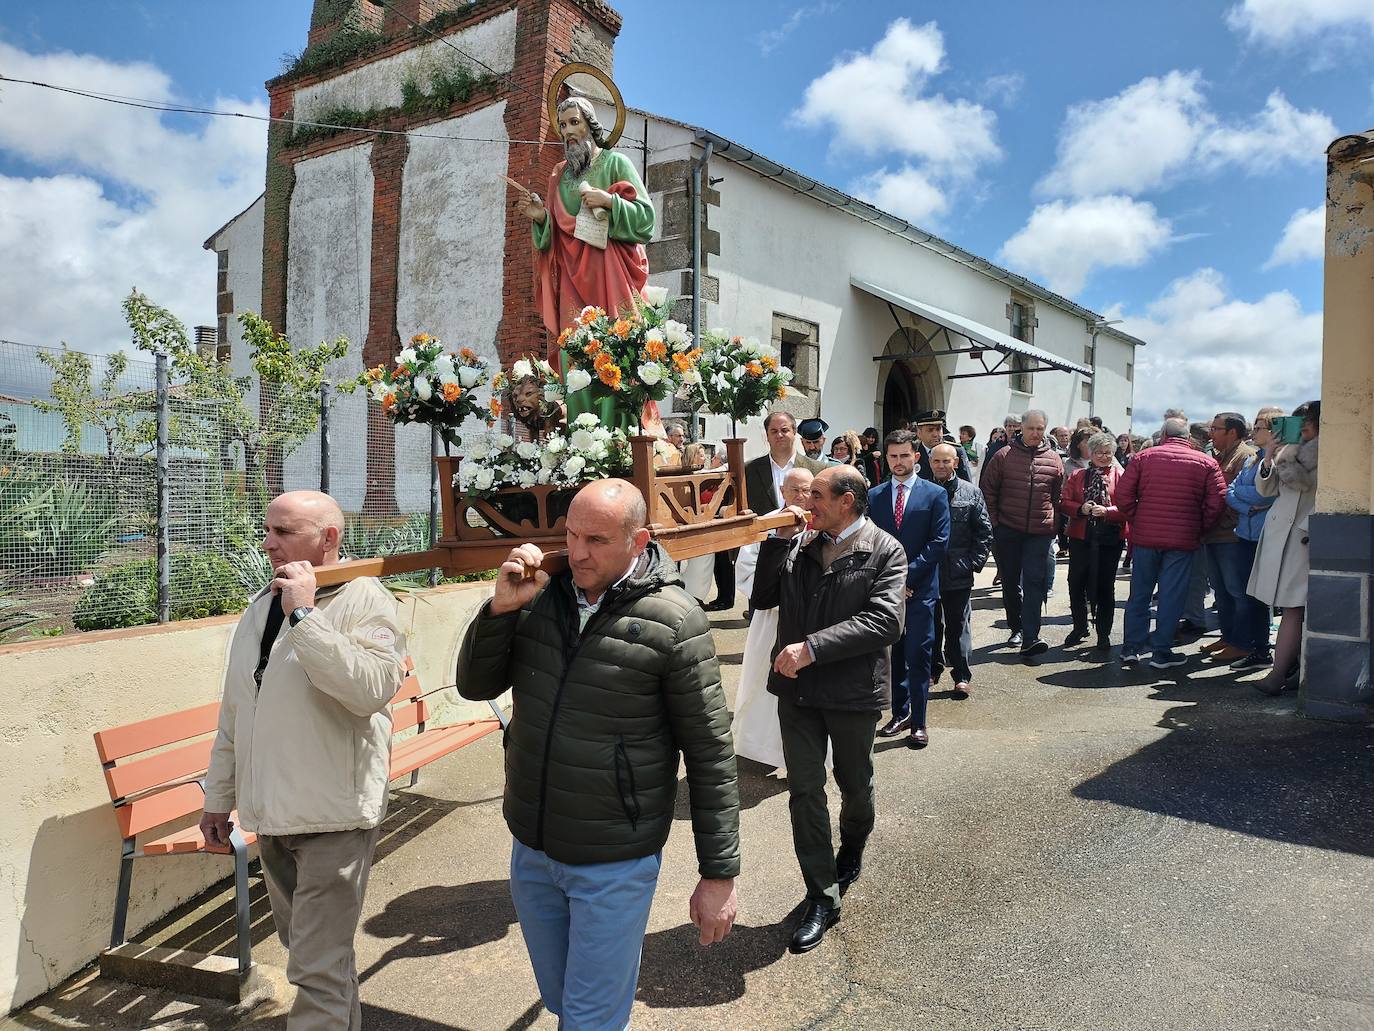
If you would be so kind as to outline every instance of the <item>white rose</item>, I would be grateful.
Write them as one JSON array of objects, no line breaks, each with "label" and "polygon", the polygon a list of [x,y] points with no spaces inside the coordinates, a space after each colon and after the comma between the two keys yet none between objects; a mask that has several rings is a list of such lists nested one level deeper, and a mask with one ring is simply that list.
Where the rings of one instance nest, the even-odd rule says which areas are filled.
[{"label": "white rose", "polygon": [[528,360],[522,359],[516,361],[512,368],[512,377],[515,379],[522,379],[533,375],[533,369],[531,364]]},{"label": "white rose", "polygon": [[503,433],[499,433],[494,436],[493,441],[494,446],[499,450],[503,450],[509,448],[514,445],[515,441],[511,435]]},{"label": "white rose", "polygon": [[583,451],[591,447],[594,442],[594,438],[588,430],[582,428],[578,428],[570,435],[569,442],[571,447],[578,451]]},{"label": "white rose", "polygon": [[540,462],[542,467],[547,470],[551,470],[557,467],[560,461],[558,453],[551,450],[546,450],[540,456]]},{"label": "white rose", "polygon": [[451,374],[454,368],[452,358],[448,353],[441,352],[434,360],[432,364],[435,371],[440,375]]},{"label": "white rose", "polygon": [[594,461],[604,461],[609,455],[609,451],[607,446],[604,442],[595,441],[587,453]]},{"label": "white rose", "polygon": [[387,386],[383,383],[379,382],[375,382],[370,386],[370,391],[372,399],[377,402],[381,402],[388,391]]},{"label": "white rose", "polygon": [[491,489],[495,481],[494,473],[491,469],[484,467],[477,471],[477,473],[473,479],[477,489],[485,491]]},{"label": "white rose", "polygon": [[646,341],[654,341],[662,343],[665,338],[664,329],[655,327],[647,331],[645,335]]},{"label": "white rose", "polygon": [[459,384],[458,378],[451,371],[446,373],[439,373],[438,380],[441,386],[446,386],[450,384]]},{"label": "white rose", "polygon": [[716,373],[711,381],[716,390],[723,391],[729,387],[730,383],[724,373]]},{"label": "white rose", "polygon": [[570,368],[565,379],[567,392],[572,393],[581,390],[588,386],[591,382],[592,378],[590,374],[584,370],[579,368]]},{"label": "white rose", "polygon": [[406,347],[397,355],[396,363],[410,365],[416,361],[417,357],[415,350],[412,348]]},{"label": "white rose", "polygon": [[739,381],[743,379],[746,374],[746,370],[743,365],[736,365],[731,372],[731,376],[734,380]]},{"label": "white rose", "polygon": [[548,403],[555,403],[561,400],[562,396],[562,389],[560,385],[556,383],[545,384],[543,391],[544,400]]},{"label": "white rose", "polygon": [[690,368],[682,374],[682,379],[685,384],[693,386],[699,385],[702,381],[701,373],[698,368]]},{"label": "white rose", "polygon": [[663,328],[664,338],[675,347],[686,343],[690,338],[687,326],[672,319],[665,321]]},{"label": "white rose", "polygon": [[535,459],[539,454],[539,448],[534,443],[527,441],[522,441],[515,446],[516,454],[523,460],[529,461]]},{"label": "white rose", "polygon": [[476,461],[482,460],[488,457],[490,453],[490,446],[488,441],[484,438],[479,437],[469,444],[467,450],[466,458]]},{"label": "white rose", "polygon": [[531,488],[537,481],[537,477],[535,473],[526,470],[520,472],[517,482],[521,488]]},{"label": "white rose", "polygon": [[550,467],[542,467],[536,475],[536,482],[540,484],[546,485],[551,482],[552,475],[552,471]]},{"label": "white rose", "polygon": [[610,431],[600,425],[590,431],[594,440],[600,442],[605,442],[610,440],[612,435]]},{"label": "white rose", "polygon": [[651,286],[645,286],[641,292],[644,300],[652,306],[657,307],[665,303],[668,297],[668,291],[665,287]]},{"label": "white rose", "polygon": [[549,362],[543,359],[539,359],[536,364],[541,374],[547,377],[555,375],[555,372]]},{"label": "white rose", "polygon": [[417,377],[414,381],[414,390],[416,395],[420,400],[425,401],[429,400],[432,395],[432,388],[428,379],[424,377]]},{"label": "white rose", "polygon": [[561,471],[564,476],[571,480],[579,476],[587,464],[584,458],[573,454],[563,465]]},{"label": "white rose", "polygon": [[595,414],[589,412],[580,414],[574,421],[572,425],[582,428],[590,429],[599,425],[599,419]]},{"label": "white rose", "polygon": [[638,377],[642,383],[648,386],[653,386],[659,383],[663,377],[664,371],[663,366],[656,362],[649,362],[640,366],[637,371]]},{"label": "white rose", "polygon": [[460,385],[465,388],[471,388],[477,385],[481,379],[482,375],[482,370],[477,368],[465,365],[461,365],[456,368],[456,374]]},{"label": "white rose", "polygon": [[556,455],[566,449],[567,445],[567,439],[560,435],[554,435],[547,439],[545,443],[545,447],[548,452]]}]

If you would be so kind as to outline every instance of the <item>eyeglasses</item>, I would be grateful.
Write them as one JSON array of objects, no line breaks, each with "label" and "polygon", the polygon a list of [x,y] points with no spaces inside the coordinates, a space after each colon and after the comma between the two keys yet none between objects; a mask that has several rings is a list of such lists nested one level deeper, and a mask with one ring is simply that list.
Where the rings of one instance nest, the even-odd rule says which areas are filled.
[{"label": "eyeglasses", "polygon": [[1267,420],[1256,420],[1252,427],[1255,429],[1270,429],[1270,422]]}]

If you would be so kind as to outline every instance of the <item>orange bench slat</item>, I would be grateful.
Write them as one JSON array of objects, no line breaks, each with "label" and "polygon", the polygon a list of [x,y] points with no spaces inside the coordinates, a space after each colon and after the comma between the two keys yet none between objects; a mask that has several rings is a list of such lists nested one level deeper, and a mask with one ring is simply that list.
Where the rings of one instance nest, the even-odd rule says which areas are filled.
[{"label": "orange bench slat", "polygon": [[393,743],[390,778],[396,779],[500,729],[500,722],[493,718],[438,728],[430,729],[404,741]]},{"label": "orange bench slat", "polygon": [[423,692],[418,679],[413,673],[405,677],[392,699],[390,705],[416,700]]},{"label": "orange bench slat", "polygon": [[123,798],[162,784],[203,774],[207,768],[214,741],[213,737],[205,739],[149,757],[105,768],[105,780],[112,800]]},{"label": "orange bench slat", "polygon": [[417,726],[421,722],[428,722],[428,705],[422,700],[393,707],[392,712],[392,731],[393,735]]},{"label": "orange bench slat", "polygon": [[[163,855],[173,853],[183,853],[208,852],[214,854],[231,854],[229,849],[210,849],[207,845],[197,825],[143,844],[143,852],[147,855]],[[239,830],[246,844],[252,845],[256,840],[256,833]],[[229,818],[237,825],[237,813],[233,812]]]},{"label": "orange bench slat", "polygon": [[111,762],[134,754],[214,732],[217,728],[220,705],[214,702],[191,709],[175,712],[95,733],[94,740],[102,763]]},{"label": "orange bench slat", "polygon": [[174,820],[203,811],[204,793],[198,784],[188,783],[117,806],[115,810],[122,836],[127,838],[161,826]]}]

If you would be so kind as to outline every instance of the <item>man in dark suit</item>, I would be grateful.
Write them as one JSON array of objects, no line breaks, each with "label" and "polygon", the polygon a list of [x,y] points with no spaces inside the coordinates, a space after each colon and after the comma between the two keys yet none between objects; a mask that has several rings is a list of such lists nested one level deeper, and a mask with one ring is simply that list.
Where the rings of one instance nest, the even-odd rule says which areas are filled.
[{"label": "man in dark suit", "polygon": [[[919,477],[930,482],[935,478],[931,467],[930,456],[932,449],[942,443],[954,443],[953,439],[946,434],[944,411],[936,409],[924,411],[918,414],[912,424],[916,438],[916,448],[919,462],[918,467]],[[956,473],[958,477],[970,483],[974,482],[967,457],[960,448],[959,463]]]},{"label": "man in dark suit", "polygon": [[892,648],[892,719],[878,732],[881,737],[893,737],[908,730],[908,747],[923,748],[929,743],[926,721],[934,640],[935,608],[939,598],[939,569],[950,538],[950,513],[947,491],[915,474],[916,444],[910,431],[901,430],[888,434],[884,441],[885,458],[891,473],[889,480],[869,492],[869,514],[876,525],[901,541],[907,558],[905,624],[903,637]]},{"label": "man in dark suit", "polygon": [[755,513],[773,513],[786,503],[779,490],[783,479],[792,468],[802,468],[817,474],[826,466],[797,452],[797,426],[795,418],[785,411],[773,411],[764,420],[765,433],[769,448],[769,454],[757,457],[745,464],[745,489],[747,506]]}]

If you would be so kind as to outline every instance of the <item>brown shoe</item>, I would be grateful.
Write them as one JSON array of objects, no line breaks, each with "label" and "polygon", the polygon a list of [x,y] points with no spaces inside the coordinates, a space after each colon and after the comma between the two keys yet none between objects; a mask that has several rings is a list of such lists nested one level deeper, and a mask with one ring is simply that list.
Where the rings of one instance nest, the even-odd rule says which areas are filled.
[{"label": "brown shoe", "polygon": [[894,737],[906,731],[910,728],[910,715],[905,716],[895,716],[877,732],[879,737],[888,738]]},{"label": "brown shoe", "polygon": [[916,727],[911,730],[907,742],[909,748],[916,749],[924,749],[929,743],[929,736],[925,727]]},{"label": "brown shoe", "polygon": [[971,695],[971,684],[966,681],[960,681],[955,684],[951,693],[953,698],[961,700],[966,699]]},{"label": "brown shoe", "polygon": [[1215,661],[1228,664],[1249,654],[1243,649],[1237,648],[1226,643],[1222,648],[1216,649],[1211,652],[1210,658]]},{"label": "brown shoe", "polygon": [[1224,640],[1219,639],[1202,646],[1199,650],[1201,653],[1206,654],[1230,647]]}]

